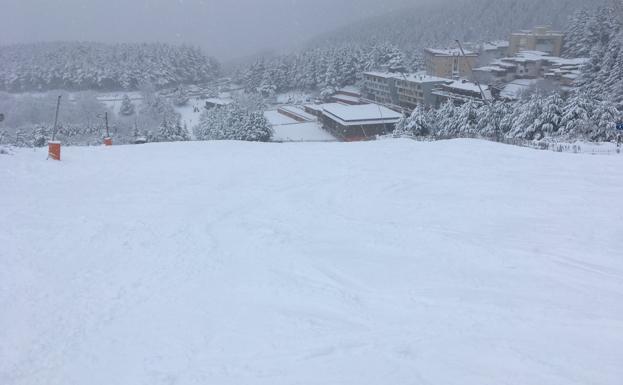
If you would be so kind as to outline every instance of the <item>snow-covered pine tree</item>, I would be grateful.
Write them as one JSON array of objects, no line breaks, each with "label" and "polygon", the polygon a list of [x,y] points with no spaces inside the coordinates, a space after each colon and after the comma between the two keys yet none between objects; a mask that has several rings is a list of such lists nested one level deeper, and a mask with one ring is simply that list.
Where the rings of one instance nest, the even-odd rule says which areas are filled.
[{"label": "snow-covered pine tree", "polygon": [[505,132],[504,121],[505,116],[509,115],[511,113],[508,103],[496,101],[482,107],[478,110],[476,127],[479,134],[485,137],[494,138],[495,140],[499,140],[503,137]]},{"label": "snow-covered pine tree", "polygon": [[433,123],[431,122],[429,113],[426,108],[422,107],[421,105],[417,105],[410,116],[402,119],[397,125],[393,136],[425,136],[430,135],[433,130]]},{"label": "snow-covered pine tree", "polygon": [[49,139],[49,130],[45,127],[41,125],[37,125],[33,131],[32,136],[31,143],[33,147],[42,147],[46,146]]},{"label": "snow-covered pine tree", "polygon": [[539,120],[541,125],[540,129],[541,135],[549,137],[555,136],[557,134],[560,127],[564,105],[564,101],[558,93],[555,93],[543,99],[541,107],[541,114]]},{"label": "snow-covered pine tree", "polygon": [[249,112],[236,103],[229,105],[229,106],[207,110],[203,112],[198,125],[194,128],[195,136],[200,140],[233,140],[256,141],[269,141],[272,136],[272,131],[267,121],[262,112]]},{"label": "snow-covered pine tree", "polygon": [[164,113],[162,116],[162,120],[159,126],[156,140],[162,142],[187,141],[191,138],[185,126],[182,126],[181,122],[180,115],[176,113]]},{"label": "snow-covered pine tree", "polygon": [[241,140],[267,142],[271,140],[272,136],[272,130],[268,122],[263,113],[258,111],[249,113],[246,120],[246,126],[245,135],[240,138]]},{"label": "snow-covered pine tree", "polygon": [[578,92],[568,99],[564,107],[560,124],[560,133],[566,137],[581,138],[587,137],[595,126],[591,120],[592,115],[595,108],[595,103],[594,99],[588,97]]},{"label": "snow-covered pine tree", "polygon": [[617,107],[614,102],[608,101],[602,101],[597,103],[596,107],[593,112],[592,120],[594,124],[594,128],[590,131],[590,135],[588,139],[596,141],[605,141],[614,140],[616,136],[616,123],[623,120],[623,113],[617,109]]}]

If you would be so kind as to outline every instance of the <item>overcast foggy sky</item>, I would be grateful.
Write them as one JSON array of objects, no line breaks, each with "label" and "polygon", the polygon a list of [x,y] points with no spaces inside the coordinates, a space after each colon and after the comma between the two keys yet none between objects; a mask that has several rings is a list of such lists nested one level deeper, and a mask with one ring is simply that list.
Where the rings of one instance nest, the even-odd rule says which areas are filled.
[{"label": "overcast foggy sky", "polygon": [[359,19],[383,13],[421,0],[0,0],[0,44],[60,40],[88,40],[110,42],[145,42],[158,41],[199,45],[208,53],[224,60],[252,54],[264,49],[282,49],[303,41],[315,35]]}]

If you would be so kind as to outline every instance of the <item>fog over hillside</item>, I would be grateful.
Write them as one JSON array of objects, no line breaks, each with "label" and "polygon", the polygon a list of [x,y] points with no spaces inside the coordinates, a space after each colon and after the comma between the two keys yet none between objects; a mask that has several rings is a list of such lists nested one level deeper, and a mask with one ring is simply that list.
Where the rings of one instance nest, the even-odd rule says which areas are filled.
[{"label": "fog over hillside", "polygon": [[229,59],[254,53],[261,50],[289,47],[321,33],[354,21],[403,7],[408,4],[423,3],[427,0],[318,0],[313,1],[293,0],[146,0],[142,1],[114,0],[58,0],[54,1],[38,0],[3,1],[0,28],[0,43],[27,42],[57,40],[87,40],[109,42],[151,42],[186,43],[200,46],[220,59]]}]

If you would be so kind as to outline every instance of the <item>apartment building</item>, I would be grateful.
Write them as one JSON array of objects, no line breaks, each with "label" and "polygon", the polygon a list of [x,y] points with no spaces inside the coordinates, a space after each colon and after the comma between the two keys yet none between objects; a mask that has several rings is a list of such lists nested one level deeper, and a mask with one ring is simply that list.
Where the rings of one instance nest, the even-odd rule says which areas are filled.
[{"label": "apartment building", "polygon": [[564,38],[564,33],[550,30],[550,28],[545,26],[540,27],[536,27],[532,30],[525,30],[511,34],[509,50],[509,55],[514,55],[522,51],[537,51],[544,52],[552,56],[561,56]]},{"label": "apartment building", "polygon": [[439,77],[448,79],[471,78],[472,74],[471,69],[478,64],[479,55],[477,52],[469,51],[465,51],[465,55],[458,49],[436,49],[428,48],[424,50],[424,56],[426,73],[431,76]]}]

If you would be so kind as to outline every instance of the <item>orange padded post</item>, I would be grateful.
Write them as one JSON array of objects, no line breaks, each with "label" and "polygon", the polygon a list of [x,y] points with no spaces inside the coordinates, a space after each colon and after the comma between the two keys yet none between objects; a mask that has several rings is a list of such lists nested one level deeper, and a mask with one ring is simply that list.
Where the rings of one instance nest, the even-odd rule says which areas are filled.
[{"label": "orange padded post", "polygon": [[54,160],[56,160],[60,161],[61,159],[61,143],[58,141],[49,141],[48,144],[48,157]]},{"label": "orange padded post", "polygon": [[107,146],[112,146],[112,138],[108,137],[107,137],[105,138],[104,139],[104,145]]}]

